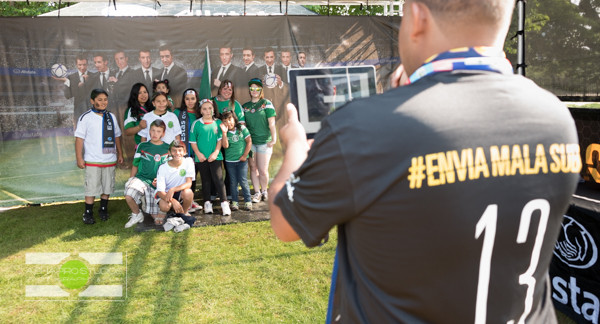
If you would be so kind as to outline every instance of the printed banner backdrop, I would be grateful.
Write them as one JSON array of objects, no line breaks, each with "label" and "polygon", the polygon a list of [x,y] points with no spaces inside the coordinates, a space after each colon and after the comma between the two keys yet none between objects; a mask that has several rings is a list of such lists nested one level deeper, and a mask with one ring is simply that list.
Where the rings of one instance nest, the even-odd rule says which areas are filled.
[{"label": "printed banner backdrop", "polygon": [[[96,72],[103,67],[101,56],[106,56],[111,76],[117,78],[108,83],[109,109],[117,115],[121,129],[131,85],[142,80],[140,50],[149,52],[153,79],[161,79],[164,67],[159,54],[159,47],[166,46],[176,67],[169,71],[171,94],[175,108],[180,106],[182,91],[188,87],[199,88],[205,59],[205,48],[209,48],[213,85],[221,66],[220,48],[231,48],[232,62],[238,73],[229,76],[236,86],[236,99],[242,104],[249,99],[247,84],[249,78],[266,74],[260,70],[243,74],[243,48],[251,48],[254,53],[254,63],[260,68],[265,65],[265,50],[273,49],[275,63],[281,68],[282,53],[290,52],[292,66],[298,66],[298,54],[305,53],[307,66],[375,65],[378,93],[388,88],[389,75],[399,63],[397,48],[397,33],[400,17],[329,17],[281,16],[276,17],[234,17],[86,18],[0,18],[0,188],[0,207],[83,199],[83,170],[76,168],[73,131],[77,117],[88,108],[89,90],[100,83]],[[289,99],[287,75],[276,67],[274,73],[281,74],[283,85],[265,89],[265,95],[273,101],[278,111],[278,127],[285,119],[284,108]],[[117,171],[116,196],[121,195],[130,171],[127,165]],[[121,76],[115,60],[117,52],[123,52],[130,70]],[[126,159],[130,162],[134,151],[133,137],[123,135]],[[77,63],[89,76],[78,78]],[[64,84],[69,78],[70,88]]]},{"label": "printed banner backdrop", "polygon": [[600,312],[600,285],[598,281],[600,274],[600,264],[598,260],[598,242],[600,242],[600,211],[597,203],[590,203],[584,199],[571,205],[564,218],[561,231],[555,247],[554,256],[549,271],[552,284],[552,296],[554,305],[558,310],[572,318],[578,323],[598,323]]},{"label": "printed banner backdrop", "polygon": [[569,108],[570,112],[574,119],[577,127],[580,147],[581,157],[583,164],[581,175],[583,179],[587,182],[596,184],[600,183],[600,135],[598,131],[600,128],[600,110],[596,109],[578,108]]}]

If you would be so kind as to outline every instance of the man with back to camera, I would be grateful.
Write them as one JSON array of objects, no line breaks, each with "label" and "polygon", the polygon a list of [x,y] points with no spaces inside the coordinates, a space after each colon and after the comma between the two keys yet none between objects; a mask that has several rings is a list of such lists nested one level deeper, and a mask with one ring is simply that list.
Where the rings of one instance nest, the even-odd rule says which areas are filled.
[{"label": "man with back to camera", "polygon": [[549,282],[548,269],[562,219],[576,185],[581,164],[576,129],[570,113],[558,99],[529,80],[514,74],[502,51],[514,4],[512,0],[406,0],[399,34],[399,51],[410,84],[370,98],[355,100],[326,117],[310,148],[294,107],[288,106],[288,124],[279,131],[286,150],[281,168],[270,188],[271,225],[277,236],[284,241],[302,240],[309,247],[317,246],[325,240],[330,229],[337,225],[338,242],[327,321],[349,323],[556,323]]}]

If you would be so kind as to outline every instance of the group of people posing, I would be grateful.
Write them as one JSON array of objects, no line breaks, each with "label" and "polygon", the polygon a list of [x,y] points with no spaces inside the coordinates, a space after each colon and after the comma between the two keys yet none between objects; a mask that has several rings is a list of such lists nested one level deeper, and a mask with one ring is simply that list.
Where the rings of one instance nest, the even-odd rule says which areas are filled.
[{"label": "group of people posing", "polygon": [[[144,212],[151,215],[156,225],[165,225],[167,213],[182,218],[189,228],[195,219],[188,214],[203,209],[205,213],[213,213],[214,194],[218,195],[224,222],[231,220],[231,211],[240,209],[238,194],[240,185],[244,201],[243,208],[252,211],[252,204],[267,199],[268,167],[273,147],[277,139],[275,124],[276,111],[271,101],[264,98],[262,79],[254,78],[248,82],[250,100],[242,105],[235,98],[235,86],[231,80],[223,80],[218,87],[217,95],[211,98],[201,99],[196,89],[190,88],[183,91],[180,104],[176,110],[170,95],[169,80],[153,81],[153,89],[149,89],[144,83],[135,83],[131,88],[123,124],[123,133],[134,138],[136,145],[130,177],[125,186],[125,199],[132,212],[125,228],[144,221]],[[109,93],[101,88],[90,91],[92,108],[79,117],[75,133],[77,166],[85,170],[85,194],[86,206],[83,218],[84,224],[94,224],[93,205],[96,196],[101,195],[99,215],[102,220],[108,220],[107,204],[109,195],[113,193],[116,164],[124,162],[121,146],[121,130],[114,114],[107,111]],[[193,201],[196,187],[196,176],[199,172],[201,178],[203,207]],[[247,179],[248,166],[255,194],[251,195]],[[223,178],[223,162],[227,171]]]}]

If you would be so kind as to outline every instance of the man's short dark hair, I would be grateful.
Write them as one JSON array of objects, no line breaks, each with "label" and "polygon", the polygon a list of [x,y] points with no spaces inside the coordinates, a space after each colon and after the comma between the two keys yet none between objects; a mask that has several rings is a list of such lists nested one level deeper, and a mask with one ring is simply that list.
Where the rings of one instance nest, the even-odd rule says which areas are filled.
[{"label": "man's short dark hair", "polygon": [[108,94],[107,91],[101,88],[95,88],[97,89],[93,89],[91,92],[90,98],[93,100],[101,94],[103,94],[107,96],[108,98]]},{"label": "man's short dark hair", "polygon": [[162,51],[169,51],[172,57],[174,55],[173,51],[171,47],[172,46],[167,45],[163,45],[159,47],[159,52]]},{"label": "man's short dark hair", "polygon": [[101,57],[103,61],[107,62],[108,60],[107,56],[105,55],[107,54],[101,53],[95,53],[94,55],[94,59],[96,57]]},{"label": "man's short dark hair", "polygon": [[157,119],[151,123],[150,127],[158,127],[163,129],[163,131],[166,131],[166,125],[163,120],[159,119]]},{"label": "man's short dark hair", "polygon": [[174,148],[181,148],[185,150],[185,143],[183,143],[180,141],[176,139],[170,144],[169,149],[169,151]]},{"label": "man's short dark hair", "polygon": [[244,47],[242,51],[242,52],[245,51],[251,51],[252,55],[254,55],[254,50],[252,48],[248,47]]},{"label": "man's short dark hair", "polygon": [[87,59],[86,55],[82,54],[78,54],[76,57],[76,60],[83,60],[87,61]]},{"label": "man's short dark hair", "polygon": [[264,53],[273,52],[275,52],[275,50],[271,47],[267,47],[264,51]]}]

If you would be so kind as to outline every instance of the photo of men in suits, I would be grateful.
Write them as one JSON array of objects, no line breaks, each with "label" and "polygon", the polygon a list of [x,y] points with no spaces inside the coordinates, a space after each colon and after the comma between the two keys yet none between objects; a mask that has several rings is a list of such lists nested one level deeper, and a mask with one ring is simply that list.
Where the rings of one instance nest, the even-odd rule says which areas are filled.
[{"label": "photo of men in suits", "polygon": [[117,65],[118,69],[113,76],[109,77],[109,81],[115,82],[113,94],[113,98],[117,101],[119,107],[126,105],[128,100],[129,95],[132,85],[137,82],[135,79],[134,72],[136,71],[129,67],[128,62],[128,58],[123,50],[117,50],[114,55],[115,64]]},{"label": "photo of men in suits", "polygon": [[231,47],[221,47],[219,50],[219,56],[221,64],[217,68],[213,69],[211,78],[212,80],[211,85],[211,89],[214,96],[223,80],[229,80],[233,81],[235,86],[237,87],[243,77],[242,69],[232,64],[233,53]]},{"label": "photo of men in suits", "polygon": [[73,120],[74,126],[76,126],[77,120],[83,113],[89,109],[89,97],[91,89],[90,90],[88,79],[90,75],[87,70],[88,65],[88,61],[86,57],[82,55],[78,55],[76,58],[76,62],[77,72],[71,74],[65,78],[58,78],[54,77],[55,79],[63,81],[65,86],[63,91],[66,99],[74,98],[73,103],[74,110],[73,113]]},{"label": "photo of men in suits", "polygon": [[154,80],[158,80],[161,75],[161,70],[152,66],[152,61],[150,51],[149,49],[142,49],[139,53],[139,61],[141,65],[141,68],[135,71],[134,76],[134,81],[143,83],[146,87],[150,95],[152,92],[152,84]]},{"label": "photo of men in suits", "polygon": [[283,70],[283,75],[281,75],[282,81],[285,83],[289,83],[288,80],[288,70],[291,68],[297,68],[298,66],[294,64],[291,64],[291,52],[288,50],[282,50],[280,55],[281,65],[284,71]]},{"label": "photo of men in suits", "polygon": [[159,54],[163,67],[159,77],[156,79],[161,80],[169,79],[169,83],[170,91],[169,95],[174,101],[177,106],[181,101],[183,91],[188,87],[188,76],[185,69],[175,64],[173,51],[171,47],[164,45],[159,48]]},{"label": "photo of men in suits", "polygon": [[[103,89],[109,93],[109,96],[112,96],[112,92],[114,85],[114,81],[110,81],[111,76],[115,74],[110,72],[107,56],[103,53],[96,53],[93,57],[94,66],[96,67],[97,72],[93,74],[90,78],[91,84],[90,89]],[[111,80],[115,80],[114,78]]]},{"label": "photo of men in suits", "polygon": [[299,51],[297,55],[298,67],[302,68],[309,67],[307,66],[306,65],[306,53],[303,51]]},{"label": "photo of men in suits", "polygon": [[[264,84],[269,88],[277,87],[282,88],[283,86],[283,81],[282,76],[285,72],[282,66],[275,63],[275,51],[272,47],[265,48],[264,54],[265,66],[260,67],[259,71]],[[267,81],[269,80],[265,77],[275,75],[277,81],[273,83]]]}]

